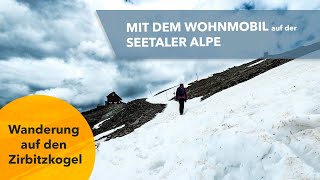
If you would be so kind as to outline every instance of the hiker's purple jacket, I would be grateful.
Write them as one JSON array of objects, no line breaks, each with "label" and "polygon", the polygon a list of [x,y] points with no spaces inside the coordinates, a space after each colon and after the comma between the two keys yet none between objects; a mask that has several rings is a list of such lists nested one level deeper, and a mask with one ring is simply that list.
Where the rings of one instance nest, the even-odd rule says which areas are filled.
[{"label": "hiker's purple jacket", "polygon": [[[176,95],[175,100],[181,100],[182,99],[187,100],[188,96],[187,97],[187,92],[183,85],[180,85],[180,87],[178,87],[176,91]],[[185,95],[179,96],[178,94],[178,90],[181,86],[183,88],[185,93],[183,94]]]}]

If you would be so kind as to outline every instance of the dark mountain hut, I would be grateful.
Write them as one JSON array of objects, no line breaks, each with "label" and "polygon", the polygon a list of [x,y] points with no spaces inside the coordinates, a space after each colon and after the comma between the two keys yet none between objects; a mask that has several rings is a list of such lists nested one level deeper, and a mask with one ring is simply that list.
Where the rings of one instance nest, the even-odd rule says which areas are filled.
[{"label": "dark mountain hut", "polygon": [[107,101],[106,104],[122,104],[122,98],[119,96],[114,92],[110,93],[107,97]]}]

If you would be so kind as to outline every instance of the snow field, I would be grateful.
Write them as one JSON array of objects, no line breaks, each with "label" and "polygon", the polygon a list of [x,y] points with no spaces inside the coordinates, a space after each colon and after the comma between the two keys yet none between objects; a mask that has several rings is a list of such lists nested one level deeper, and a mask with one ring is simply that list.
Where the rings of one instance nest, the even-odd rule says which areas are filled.
[{"label": "snow field", "polygon": [[247,180],[266,179],[320,179],[320,78],[319,74],[320,68],[320,61],[295,60],[265,73],[253,79],[218,93],[201,102],[199,98],[187,101],[184,115],[180,116],[178,112],[178,103],[174,101],[167,101],[167,96],[164,92],[157,97],[149,98],[148,102],[167,102],[167,108],[152,120],[130,134],[126,136],[101,143],[97,151],[96,163],[91,179],[113,179],[117,180],[138,179],[170,179],[174,180],[239,179]]}]

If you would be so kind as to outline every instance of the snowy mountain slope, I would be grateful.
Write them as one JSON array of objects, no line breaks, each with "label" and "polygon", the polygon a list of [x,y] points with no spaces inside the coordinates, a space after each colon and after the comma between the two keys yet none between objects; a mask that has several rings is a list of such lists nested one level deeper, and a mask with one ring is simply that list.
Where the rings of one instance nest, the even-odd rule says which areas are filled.
[{"label": "snowy mountain slope", "polygon": [[183,116],[178,115],[178,102],[169,101],[164,93],[147,101],[155,103],[166,101],[167,105],[166,109],[152,120],[130,134],[126,136],[101,143],[97,151],[96,163],[91,179],[118,179],[122,180],[133,179],[170,179],[174,180],[195,179],[242,179],[247,180],[254,179],[320,179],[320,78],[319,74],[320,68],[320,61],[294,60],[245,82],[220,92],[200,102],[200,98],[189,100],[186,104],[186,110]]}]

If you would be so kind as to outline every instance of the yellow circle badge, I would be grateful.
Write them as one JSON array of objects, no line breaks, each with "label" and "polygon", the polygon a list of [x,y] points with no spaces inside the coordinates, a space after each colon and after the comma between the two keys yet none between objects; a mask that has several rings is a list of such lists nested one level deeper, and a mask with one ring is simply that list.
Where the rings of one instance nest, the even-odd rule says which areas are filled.
[{"label": "yellow circle badge", "polygon": [[33,95],[18,99],[8,104],[0,110],[0,179],[6,180],[9,179],[68,179],[87,180],[90,176],[94,165],[95,157],[95,145],[92,132],[87,122],[81,114],[76,109],[66,102],[53,97]]}]

